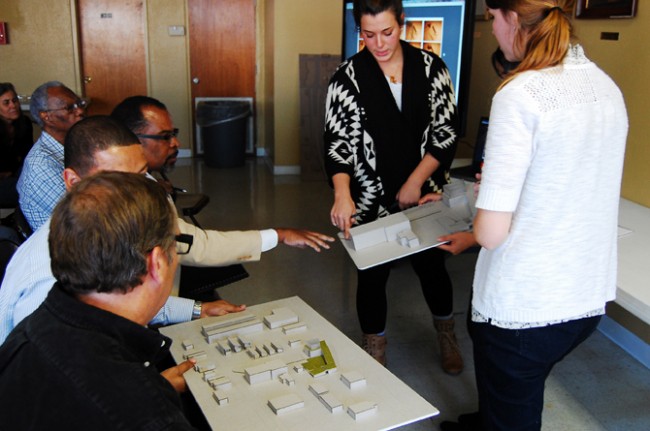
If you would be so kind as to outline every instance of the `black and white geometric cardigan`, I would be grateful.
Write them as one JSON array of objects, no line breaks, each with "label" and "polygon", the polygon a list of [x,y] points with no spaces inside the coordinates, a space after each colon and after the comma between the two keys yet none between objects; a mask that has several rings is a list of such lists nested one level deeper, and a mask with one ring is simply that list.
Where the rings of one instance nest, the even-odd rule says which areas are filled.
[{"label": "black and white geometric cardigan", "polygon": [[[369,62],[360,60],[361,55],[372,55],[364,50],[341,64],[330,81],[327,94],[324,138],[325,146],[325,166],[329,178],[338,173],[346,173],[350,175],[352,196],[356,206],[357,222],[362,223],[372,221],[389,213],[381,201],[384,194],[384,185],[377,171],[376,150],[375,140],[382,138],[373,137],[368,129],[367,109],[362,105],[361,88],[357,79],[360,66]],[[457,111],[451,78],[444,62],[437,56],[402,43],[405,53],[422,56],[428,88],[418,89],[418,95],[426,92],[429,115],[425,117],[428,122],[419,142],[420,159],[428,152],[440,162],[441,166],[431,177],[423,188],[425,192],[441,192],[443,185],[449,182],[449,168],[454,157],[457,144]],[[390,91],[387,86],[372,91]],[[378,65],[375,69],[380,73]],[[385,79],[382,73],[381,79]]]}]

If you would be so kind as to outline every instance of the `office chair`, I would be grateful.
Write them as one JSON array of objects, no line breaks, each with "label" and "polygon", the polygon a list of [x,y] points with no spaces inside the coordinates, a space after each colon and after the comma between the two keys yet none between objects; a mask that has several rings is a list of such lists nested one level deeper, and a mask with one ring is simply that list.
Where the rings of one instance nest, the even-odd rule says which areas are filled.
[{"label": "office chair", "polygon": [[0,226],[0,284],[4,277],[6,268],[11,258],[22,242],[21,237],[14,229],[6,226]]},{"label": "office chair", "polygon": [[209,196],[198,193],[189,193],[185,190],[174,186],[167,176],[164,172],[160,172],[161,177],[171,190],[170,194],[178,211],[185,217],[189,217],[195,226],[202,228],[195,216],[209,203]]},{"label": "office chair", "polygon": [[177,208],[185,217],[189,217],[195,226],[202,228],[195,216],[209,203],[209,196],[197,193],[177,192],[175,195],[174,202]]}]

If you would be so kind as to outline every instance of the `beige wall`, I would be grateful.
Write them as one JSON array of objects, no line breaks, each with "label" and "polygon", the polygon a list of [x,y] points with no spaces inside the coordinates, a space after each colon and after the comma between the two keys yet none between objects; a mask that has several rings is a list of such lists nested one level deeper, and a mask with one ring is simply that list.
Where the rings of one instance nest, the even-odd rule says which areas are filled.
[{"label": "beige wall", "polygon": [[[630,128],[627,145],[622,190],[622,196],[645,206],[650,206],[650,129],[650,124],[647,120],[647,116],[650,112],[650,87],[647,76],[650,71],[650,52],[647,48],[647,29],[650,24],[650,11],[646,8],[639,8],[638,16],[632,19],[574,20],[575,31],[588,56],[616,81],[624,95],[628,111]],[[468,138],[474,138],[479,115],[489,115],[489,106],[492,94],[498,82],[490,64],[489,58],[497,45],[491,33],[491,24],[487,22],[477,22],[474,41],[472,77],[470,92],[470,106],[468,122]],[[619,41],[600,40],[600,32],[616,32],[620,34]]]},{"label": "beige wall", "polygon": [[[14,83],[19,93],[30,94],[39,85],[50,80],[59,80],[78,93],[82,90],[81,83],[76,28],[73,24],[76,20],[74,0],[49,0],[45,8],[41,0],[0,0],[0,21],[9,22],[10,45],[0,46],[0,80]],[[149,95],[165,102],[173,116],[176,126],[182,130],[180,136],[184,148],[190,148],[190,118],[187,37],[172,37],[167,34],[167,26],[172,25],[186,25],[185,0],[146,0],[147,34],[148,79]]]},{"label": "beige wall", "polygon": [[12,82],[20,94],[31,94],[38,85],[51,80],[58,80],[76,91],[80,91],[75,45],[76,36],[73,24],[74,18],[70,0],[51,0],[46,8],[39,0],[0,0],[0,20],[8,23],[10,45],[0,45],[0,81]]},{"label": "beige wall", "polygon": [[299,54],[333,54],[340,55],[342,40],[342,5],[341,1],[305,0],[275,0],[273,41],[274,45],[274,92],[275,130],[274,137],[275,141],[274,160],[276,166],[300,165],[299,129],[300,121],[299,90]]}]

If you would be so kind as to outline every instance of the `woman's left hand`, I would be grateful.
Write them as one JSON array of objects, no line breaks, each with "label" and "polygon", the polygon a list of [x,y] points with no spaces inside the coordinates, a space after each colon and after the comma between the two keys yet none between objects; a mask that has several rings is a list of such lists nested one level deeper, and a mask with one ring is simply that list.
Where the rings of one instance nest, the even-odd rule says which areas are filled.
[{"label": "woman's left hand", "polygon": [[421,196],[421,186],[417,184],[407,181],[401,188],[397,194],[396,199],[398,202],[400,209],[403,210],[413,206],[417,205],[419,200]]}]

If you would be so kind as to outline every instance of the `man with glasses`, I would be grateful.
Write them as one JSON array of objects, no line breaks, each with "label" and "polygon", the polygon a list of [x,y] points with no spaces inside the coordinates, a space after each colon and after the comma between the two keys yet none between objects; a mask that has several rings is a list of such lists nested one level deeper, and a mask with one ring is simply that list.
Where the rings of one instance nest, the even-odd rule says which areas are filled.
[{"label": "man with glasses", "polygon": [[[178,235],[177,218],[161,186],[141,175],[104,171],[80,181],[61,201],[53,212],[49,239],[52,269],[57,281],[42,306],[20,324],[0,348],[0,421],[5,429],[22,429],[163,430],[194,430],[184,413],[178,391],[186,386],[175,386],[155,368],[161,359],[168,356],[172,340],[145,326],[168,299],[179,259],[175,250]],[[173,369],[179,380],[193,364],[190,360]]]},{"label": "man with glasses", "polygon": [[[196,246],[201,248],[203,258],[194,261],[194,266],[219,266],[260,260],[261,253],[273,249],[278,243],[301,248],[309,247],[318,252],[323,248],[329,249],[328,243],[335,240],[331,237],[314,231],[286,228],[267,229],[256,231],[227,231],[202,230],[186,223],[181,223],[180,231],[193,234]],[[149,171],[164,174],[173,167],[177,160],[179,144],[177,137],[178,130],[174,127],[171,115],[164,104],[158,100],[147,96],[134,96],[126,99],[116,106],[111,116],[126,125],[139,139],[143,147]]]},{"label": "man with glasses", "polygon": [[64,140],[68,130],[85,116],[86,102],[77,96],[74,92],[58,81],[50,81],[38,87],[31,96],[30,107],[30,113],[34,120],[42,128],[42,133],[25,159],[22,172],[17,183],[17,188],[19,196],[19,205],[29,224],[34,231],[48,219],[55,205],[65,193],[65,187],[61,175],[64,168],[63,155]]},{"label": "man with glasses", "polygon": [[[119,122],[107,116],[92,116],[80,122],[72,128],[66,137],[65,146],[65,169],[62,176],[66,189],[71,190],[84,178],[101,171],[113,171],[146,174],[147,165],[142,148],[135,136]],[[55,281],[51,271],[47,240],[50,226],[49,217],[43,224],[16,252],[7,267],[6,274],[0,289],[0,345],[18,323],[33,312],[45,299]],[[182,322],[202,317],[241,311],[246,307],[232,304],[223,300],[200,303],[190,299],[171,296],[150,323],[158,325]],[[178,252],[183,263],[196,252],[193,235],[182,234],[177,237]]]}]

